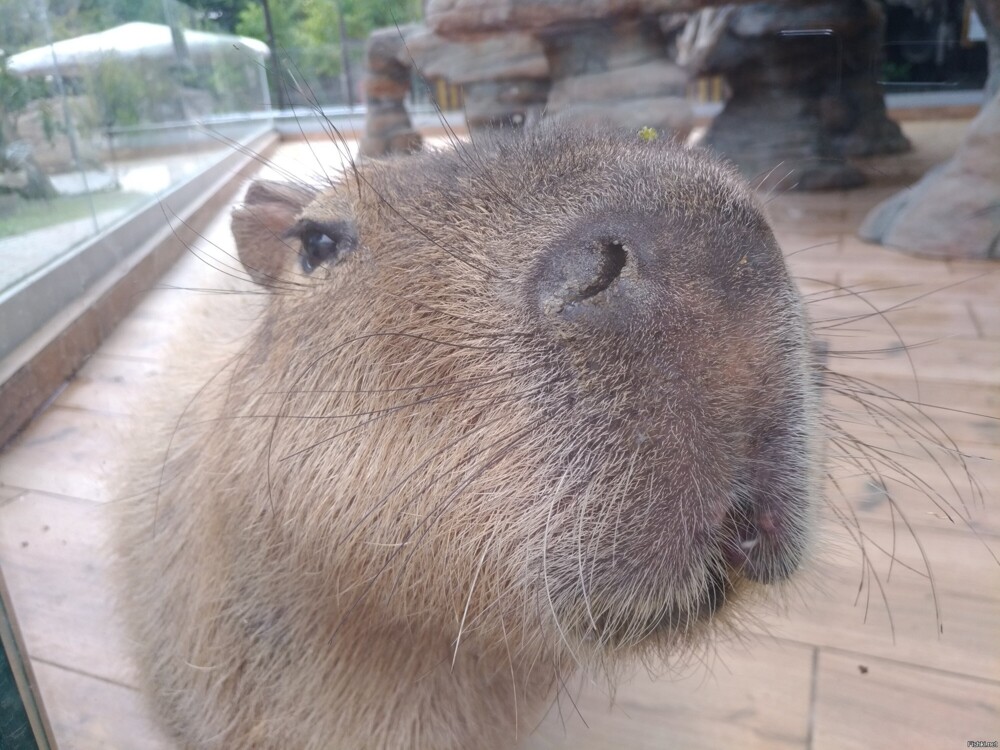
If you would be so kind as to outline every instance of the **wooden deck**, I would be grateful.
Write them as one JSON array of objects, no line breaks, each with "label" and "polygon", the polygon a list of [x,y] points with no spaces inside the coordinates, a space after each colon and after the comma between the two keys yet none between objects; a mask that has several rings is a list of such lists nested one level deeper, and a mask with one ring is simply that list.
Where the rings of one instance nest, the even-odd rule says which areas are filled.
[{"label": "wooden deck", "polygon": [[[964,123],[907,123],[916,152],[893,159],[871,161],[873,186],[849,193],[781,194],[770,203],[779,240],[833,351],[847,352],[832,359],[837,370],[933,406],[879,400],[868,415],[860,405],[832,394],[839,421],[903,472],[876,482],[844,456],[833,455],[830,506],[855,519],[865,534],[866,558],[852,536],[855,521],[840,523],[829,509],[817,558],[780,605],[762,615],[744,639],[715,644],[694,661],[656,680],[642,673],[620,689],[613,708],[598,686],[582,685],[575,706],[562,699],[529,744],[536,748],[964,748],[967,740],[1000,740],[1000,265],[922,260],[865,244],[852,235],[869,206],[914,179],[956,147]],[[149,719],[114,614],[106,576],[107,507],[113,501],[104,485],[122,452],[116,437],[170,366],[162,357],[178,314],[193,294],[172,287],[212,287],[212,271],[195,257],[186,258],[102,347],[46,411],[0,457],[0,563],[59,747],[81,749],[170,747]],[[286,144],[274,159],[301,175],[315,170],[312,153],[303,144]],[[206,235],[223,248],[232,247],[222,215]]]}]

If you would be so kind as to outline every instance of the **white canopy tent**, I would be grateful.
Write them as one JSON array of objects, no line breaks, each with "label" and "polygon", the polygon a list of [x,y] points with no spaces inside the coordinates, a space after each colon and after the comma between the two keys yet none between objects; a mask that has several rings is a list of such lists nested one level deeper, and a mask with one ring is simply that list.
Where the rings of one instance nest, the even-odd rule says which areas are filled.
[{"label": "white canopy tent", "polygon": [[[127,59],[168,59],[176,55],[170,26],[141,22],[133,22],[102,31],[56,42],[52,44],[20,52],[8,58],[8,69],[13,73],[25,76],[43,76],[53,74],[56,63],[62,75],[77,76],[85,69],[110,55],[114,55]],[[225,48],[244,50],[247,55],[258,61],[266,60],[270,53],[267,45],[259,40],[234,35],[184,30],[184,39],[191,58],[197,61]]]}]

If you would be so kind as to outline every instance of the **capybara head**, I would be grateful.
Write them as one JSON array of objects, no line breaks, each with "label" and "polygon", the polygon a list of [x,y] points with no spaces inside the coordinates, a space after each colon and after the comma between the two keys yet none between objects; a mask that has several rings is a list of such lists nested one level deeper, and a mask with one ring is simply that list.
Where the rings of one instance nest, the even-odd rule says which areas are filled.
[{"label": "capybara head", "polygon": [[306,576],[318,576],[336,596],[338,611],[445,637],[457,649],[502,649],[514,660],[597,659],[689,644],[748,594],[795,572],[809,544],[818,472],[817,387],[803,307],[754,194],[735,174],[701,153],[629,134],[595,133],[550,125],[523,137],[499,137],[393,161],[365,163],[322,190],[258,181],[232,219],[240,260],[269,296],[262,319],[229,388],[232,415],[255,415],[229,429],[218,482],[244,498],[248,521],[280,528]]}]

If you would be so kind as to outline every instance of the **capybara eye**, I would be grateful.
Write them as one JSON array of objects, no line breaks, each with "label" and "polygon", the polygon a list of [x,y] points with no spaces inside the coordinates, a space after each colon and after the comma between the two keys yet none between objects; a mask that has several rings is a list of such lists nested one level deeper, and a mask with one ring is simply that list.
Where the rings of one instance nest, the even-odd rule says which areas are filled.
[{"label": "capybara eye", "polygon": [[285,237],[298,237],[301,243],[300,261],[304,273],[310,273],[321,264],[338,261],[358,244],[357,230],[352,222],[342,221],[319,222],[305,219],[299,221],[285,233]]},{"label": "capybara eye", "polygon": [[325,233],[319,230],[310,230],[302,236],[302,267],[305,272],[309,273],[326,261],[336,256],[338,249],[338,242]]}]

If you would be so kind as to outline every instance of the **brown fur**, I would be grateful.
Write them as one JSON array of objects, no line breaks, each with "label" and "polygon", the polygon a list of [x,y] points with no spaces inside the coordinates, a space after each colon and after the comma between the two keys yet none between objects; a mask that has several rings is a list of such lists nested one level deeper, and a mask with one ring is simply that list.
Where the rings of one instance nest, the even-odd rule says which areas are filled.
[{"label": "brown fur", "polygon": [[[214,375],[199,389],[180,387],[162,435],[136,440],[140,456],[126,482],[131,499],[117,536],[126,613],[152,702],[183,747],[209,748],[502,748],[529,732],[573,669],[609,671],[650,654],[666,656],[699,641],[749,595],[795,571],[808,546],[818,469],[816,380],[803,308],[755,198],[738,178],[703,155],[625,135],[542,128],[532,135],[363,166],[323,192],[258,183],[232,220],[241,258],[253,278],[270,292],[238,355],[223,361],[200,346],[198,356]],[[297,266],[302,240],[323,226],[338,255],[306,275]]]}]

